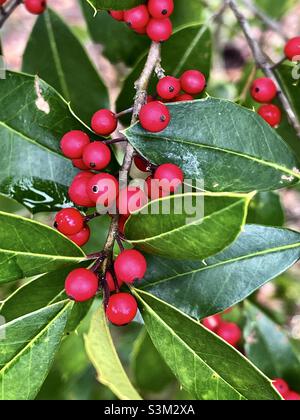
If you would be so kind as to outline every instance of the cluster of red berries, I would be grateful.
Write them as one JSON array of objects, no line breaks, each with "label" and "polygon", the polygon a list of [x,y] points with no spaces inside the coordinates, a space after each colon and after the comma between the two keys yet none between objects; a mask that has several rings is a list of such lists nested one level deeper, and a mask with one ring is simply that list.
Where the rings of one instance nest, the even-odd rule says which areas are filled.
[{"label": "cluster of red berries", "polygon": [[168,40],[171,36],[173,31],[173,27],[170,18],[174,10],[174,0],[149,0],[147,5],[143,4],[129,10],[124,11],[120,10],[110,10],[109,13],[115,20],[124,22],[134,31],[139,34],[146,34],[153,42],[163,42]]},{"label": "cluster of red berries", "polygon": [[300,394],[290,390],[289,386],[285,380],[278,378],[273,381],[273,385],[285,400],[296,400],[300,401]]},{"label": "cluster of red berries", "polygon": [[242,334],[241,330],[237,324],[230,322],[224,321],[221,315],[214,315],[203,320],[203,325],[208,329],[216,334],[229,344],[232,346],[237,348],[242,338]]}]

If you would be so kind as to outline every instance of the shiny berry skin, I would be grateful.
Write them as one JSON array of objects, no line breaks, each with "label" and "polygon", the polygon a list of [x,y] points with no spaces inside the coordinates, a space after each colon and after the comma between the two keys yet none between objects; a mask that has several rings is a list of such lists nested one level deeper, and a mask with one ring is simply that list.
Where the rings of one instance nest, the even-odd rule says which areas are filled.
[{"label": "shiny berry skin", "polygon": [[179,79],[176,78],[171,76],[166,76],[159,80],[159,81],[157,85],[157,92],[159,96],[163,99],[168,100],[170,100],[174,98],[179,94],[181,89],[181,85]]},{"label": "shiny berry skin", "polygon": [[70,159],[78,159],[82,158],[83,152],[85,147],[90,144],[90,140],[88,135],[81,131],[77,130],[73,130],[65,134],[61,140],[60,146],[63,154]]},{"label": "shiny berry skin", "polygon": [[206,87],[206,79],[204,75],[199,71],[195,70],[189,70],[185,72],[181,75],[180,81],[182,89],[182,90],[188,94],[193,95],[201,94]]},{"label": "shiny berry skin", "polygon": [[122,189],[119,194],[117,201],[117,207],[120,215],[129,217],[133,213],[137,211],[143,207],[148,203],[148,198],[144,191],[138,187],[129,186],[129,187]]},{"label": "shiny berry skin", "polygon": [[155,101],[147,104],[142,107],[139,116],[140,122],[143,128],[148,131],[153,132],[158,132],[162,131],[169,125],[171,118],[170,113],[168,109],[162,102]]},{"label": "shiny berry skin", "polygon": [[137,29],[134,29],[134,30],[137,34],[144,35],[147,33],[147,29],[145,28],[147,28],[145,25],[145,27]]},{"label": "shiny berry skin", "polygon": [[106,168],[109,164],[111,160],[111,151],[109,147],[105,144],[101,142],[97,141],[90,144],[84,149],[83,156],[83,161],[85,165],[91,169],[100,171]]},{"label": "shiny berry skin", "polygon": [[124,21],[124,11],[120,10],[121,11],[114,10],[110,10],[109,13],[112,17],[114,19],[118,21]]},{"label": "shiny berry skin", "polygon": [[82,170],[87,170],[89,169],[84,163],[82,159],[72,159],[72,163],[75,168]]},{"label": "shiny berry skin", "polygon": [[174,1],[172,0],[149,0],[148,3],[148,8],[149,12],[153,18],[160,19],[170,17],[174,10]]},{"label": "shiny berry skin", "polygon": [[[107,272],[106,275],[106,281],[109,288],[110,292],[115,292],[116,290],[116,288],[114,280],[112,274],[109,272]],[[123,282],[122,282],[118,280],[117,279],[119,288],[122,286]]]},{"label": "shiny berry skin", "polygon": [[270,104],[265,104],[260,107],[257,112],[261,117],[273,127],[275,127],[279,125],[281,121],[282,117],[282,115],[281,111],[276,105]]},{"label": "shiny berry skin", "polygon": [[144,28],[148,23],[150,18],[148,10],[146,6],[145,5],[141,5],[124,12],[124,20],[132,29],[137,30]]},{"label": "shiny berry skin", "polygon": [[205,327],[211,331],[216,332],[219,327],[221,324],[222,320],[220,315],[215,315],[204,319],[202,322],[202,323]]},{"label": "shiny berry skin", "polygon": [[285,400],[294,401],[300,401],[300,394],[299,394],[295,392],[291,391],[286,395]]},{"label": "shiny berry skin", "polygon": [[273,381],[273,385],[282,396],[284,399],[290,391],[289,386],[285,380],[278,378]]},{"label": "shiny berry skin", "polygon": [[91,271],[84,268],[79,268],[81,269],[76,269],[69,274],[66,280],[65,286],[65,290],[68,297],[78,302],[84,302],[96,296],[98,290],[98,286],[99,282],[97,276]]},{"label": "shiny berry skin", "polygon": [[128,283],[132,284],[137,280],[141,280],[145,276],[147,269],[147,263],[145,258],[139,251],[133,250],[125,250],[120,254],[115,261],[114,267],[117,278],[124,283]]},{"label": "shiny berry skin", "polygon": [[272,79],[264,77],[265,78],[259,78],[254,81],[251,87],[251,95],[253,99],[257,102],[261,103],[266,102],[266,103],[270,102],[276,97],[277,93],[277,88],[275,84]]},{"label": "shiny berry skin", "polygon": [[149,162],[146,161],[146,160],[139,156],[135,156],[134,159],[135,166],[141,171],[144,172],[149,172]]},{"label": "shiny berry skin", "polygon": [[240,341],[242,336],[242,332],[241,331],[237,324],[233,323],[226,322],[222,322],[216,332],[218,336],[219,336],[225,341],[229,344],[234,347],[237,347]]},{"label": "shiny berry skin", "polygon": [[94,132],[102,136],[108,136],[113,133],[116,129],[118,124],[118,121],[115,114],[111,111],[106,109],[101,109],[94,114],[91,121],[91,126]]},{"label": "shiny berry skin", "polygon": [[87,226],[85,226],[81,231],[74,235],[72,235],[68,236],[69,239],[74,242],[77,246],[81,247],[83,246],[89,241],[90,237],[90,228]]},{"label": "shiny berry skin", "polygon": [[183,171],[176,165],[168,163],[169,164],[164,164],[159,166],[156,170],[154,174],[154,179],[160,181],[163,190],[173,193],[173,192],[177,191],[180,186],[183,183],[184,177]]},{"label": "shiny berry skin", "polygon": [[137,309],[138,309],[136,300],[133,296],[127,293],[118,293],[110,297],[106,311],[107,319],[113,324],[119,326],[123,326],[128,324],[133,321],[137,313]]},{"label": "shiny berry skin", "polygon": [[74,208],[68,208],[62,210],[58,212],[55,218],[54,227],[59,230],[63,234],[68,236],[76,234],[82,230],[84,226],[84,218],[78,210]]},{"label": "shiny berry skin", "polygon": [[95,175],[89,172],[82,172],[76,176],[73,181],[70,187],[69,186],[68,194],[72,202],[76,204],[77,206],[88,207],[94,207],[94,203],[90,198],[87,191],[87,188],[89,180]]},{"label": "shiny berry skin", "polygon": [[284,51],[287,58],[292,61],[295,59],[295,60],[300,61],[300,38],[299,36],[289,40],[286,45]]},{"label": "shiny berry skin", "polygon": [[147,26],[147,34],[150,39],[155,42],[163,42],[168,40],[171,36],[173,32],[173,28],[171,20],[169,18],[161,19],[157,19],[151,18]]},{"label": "shiny berry skin", "polygon": [[46,9],[47,8],[47,4],[46,0],[24,0],[24,4],[26,8],[30,13],[38,15],[43,13]]},{"label": "shiny berry skin", "polygon": [[192,95],[186,94],[181,94],[174,98],[173,102],[180,102],[193,101],[195,99]]},{"label": "shiny berry skin", "polygon": [[95,204],[105,207],[110,207],[115,201],[118,195],[119,189],[119,183],[115,177],[107,173],[101,173],[94,176],[88,180],[87,185],[87,193],[90,199]]}]

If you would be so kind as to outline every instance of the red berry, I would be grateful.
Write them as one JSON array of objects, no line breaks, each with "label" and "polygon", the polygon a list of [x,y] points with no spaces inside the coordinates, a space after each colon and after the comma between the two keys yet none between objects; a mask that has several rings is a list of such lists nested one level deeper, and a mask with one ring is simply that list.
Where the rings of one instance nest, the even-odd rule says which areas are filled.
[{"label": "red berry", "polygon": [[173,12],[174,10],[174,1],[172,0],[149,0],[148,3],[148,9],[151,16],[157,19],[161,19],[169,17]]},{"label": "red berry", "polygon": [[153,132],[158,132],[162,131],[169,125],[171,117],[168,109],[163,103],[156,101],[147,104],[142,107],[139,116],[140,122],[143,128],[148,131]]},{"label": "red berry", "polygon": [[181,89],[180,81],[176,78],[171,76],[166,76],[159,80],[158,84],[157,85],[157,92],[159,96],[163,99],[170,100],[176,97],[179,93]]},{"label": "red berry", "polygon": [[109,147],[105,144],[101,142],[97,141],[90,144],[84,149],[83,156],[83,161],[86,166],[92,169],[97,170],[102,170],[106,168],[109,164],[111,160],[111,152]]},{"label": "red berry", "polygon": [[191,95],[196,95],[202,93],[206,86],[206,79],[204,75],[199,71],[195,70],[191,70],[184,72],[180,79],[181,86],[183,90],[187,93]]},{"label": "red berry", "polygon": [[118,121],[115,114],[109,110],[105,109],[104,109],[97,111],[93,116],[91,122],[91,126],[94,132],[102,136],[108,136],[113,133],[116,129],[117,127]]},{"label": "red berry", "polygon": [[7,0],[0,0],[0,6],[4,5],[5,4]]},{"label": "red berry", "polygon": [[[106,275],[106,281],[109,288],[110,292],[115,292],[116,290],[116,288],[114,280],[112,274],[109,272],[107,272]],[[117,280],[119,288],[122,286],[123,282]]]},{"label": "red berry", "polygon": [[149,162],[148,162],[140,156],[135,156],[134,159],[135,166],[141,171],[144,172],[149,172]]},{"label": "red berry", "polygon": [[69,274],[66,280],[65,287],[66,292],[67,296],[73,299],[77,302],[83,302],[88,300],[94,297],[98,290],[98,279],[96,275],[91,271],[84,268],[79,268],[81,269],[76,269]]},{"label": "red berry", "polygon": [[124,12],[124,20],[132,29],[136,30],[144,28],[148,23],[150,17],[149,14],[147,7],[145,5],[141,5]]},{"label": "red berry", "polygon": [[90,198],[87,191],[87,188],[89,180],[94,176],[94,174],[90,172],[80,172],[74,179],[68,191],[69,196],[72,202],[76,204],[77,206],[88,207],[94,207],[94,203]]},{"label": "red berry", "polygon": [[240,341],[242,336],[242,334],[240,328],[235,323],[223,322],[222,322],[216,332],[222,339],[234,347],[236,347]]},{"label": "red berry", "polygon": [[84,163],[82,159],[72,159],[72,162],[73,166],[77,168],[78,169],[83,170],[87,170],[89,169]]},{"label": "red berry", "polygon": [[148,95],[147,98],[147,103],[149,103],[155,101],[154,97],[152,95]]},{"label": "red berry", "polygon": [[106,312],[108,320],[115,325],[119,326],[123,326],[128,324],[133,321],[137,313],[137,303],[134,297],[127,293],[118,293],[112,296],[111,296],[109,300],[108,305]]},{"label": "red berry", "polygon": [[174,98],[173,102],[177,102],[192,101],[194,100],[194,97],[188,94],[182,94]]},{"label": "red berry", "polygon": [[38,14],[42,14],[45,11],[47,7],[47,3],[46,0],[24,0],[24,4],[26,8],[30,13],[40,15]]},{"label": "red berry", "polygon": [[128,216],[126,215],[121,215],[119,218],[119,223],[118,225],[119,231],[123,236],[125,232],[125,226],[127,219],[128,221]]},{"label": "red berry", "polygon": [[134,29],[134,31],[138,34],[145,35],[147,32],[147,27],[142,27],[144,28]]},{"label": "red berry", "polygon": [[101,173],[94,176],[88,180],[87,185],[87,193],[90,199],[95,204],[99,206],[107,207],[111,207],[114,202],[115,202],[118,195],[119,189],[119,183],[115,177],[107,173]]},{"label": "red berry", "polygon": [[172,22],[169,18],[161,19],[157,19],[151,18],[147,26],[147,34],[150,39],[155,42],[163,42],[168,40],[171,36],[173,32]]},{"label": "red berry", "polygon": [[273,381],[273,384],[274,386],[281,395],[282,395],[284,399],[290,391],[289,389],[289,385],[282,379],[278,378]]},{"label": "red berry", "polygon": [[89,136],[83,132],[78,130],[74,130],[69,132],[64,135],[61,141],[60,146],[62,151],[65,156],[71,159],[78,159],[82,158],[83,153],[84,149],[90,142]]},{"label": "red berry", "polygon": [[115,20],[119,21],[123,21],[124,19],[124,11],[120,10],[121,11],[114,10],[110,10],[109,13]]},{"label": "red berry", "polygon": [[117,278],[121,281],[127,283],[134,283],[134,281],[143,279],[146,273],[147,269],[147,263],[145,257],[139,252],[135,250],[125,250],[119,255],[115,261],[114,267]]},{"label": "red berry", "polygon": [[254,100],[260,103],[266,102],[270,102],[276,97],[277,93],[277,88],[275,84],[272,79],[264,77],[265,78],[259,78],[254,81],[251,87],[251,95]]},{"label": "red berry", "polygon": [[300,36],[293,38],[288,41],[285,47],[285,54],[288,59],[292,61],[297,60],[295,61],[300,61]]},{"label": "red berry", "polygon": [[161,187],[164,191],[169,193],[173,193],[178,190],[178,189],[182,184],[184,179],[184,175],[182,170],[177,165],[171,164],[164,164],[159,166],[156,170],[154,174],[154,178],[160,182]]},{"label": "red berry", "polygon": [[222,320],[220,315],[215,315],[204,319],[202,322],[202,323],[205,327],[211,331],[216,332],[219,327],[221,324]]},{"label": "red berry", "polygon": [[164,197],[168,195],[168,192],[164,189],[162,187],[160,183],[157,179],[153,179],[150,175],[146,180],[146,184],[148,197],[152,200],[155,200]]},{"label": "red berry", "polygon": [[58,212],[55,218],[54,226],[62,233],[66,235],[72,235],[76,234],[82,230],[84,226],[84,218],[78,210],[74,208],[68,208],[62,210]]},{"label": "red berry", "polygon": [[72,235],[68,236],[68,238],[80,247],[84,246],[89,240],[90,238],[90,228],[87,226],[85,226],[81,231],[74,235]]},{"label": "red berry", "polygon": [[120,215],[129,217],[133,213],[140,209],[148,203],[148,198],[143,190],[138,187],[129,186],[129,187],[122,189],[119,193],[117,203],[117,207]]},{"label": "red berry", "polygon": [[285,400],[300,401],[300,394],[299,394],[295,392],[292,391],[290,392],[286,395]]},{"label": "red berry", "polygon": [[258,114],[267,122],[273,127],[275,127],[279,125],[281,121],[282,115],[281,111],[276,105],[270,104],[266,104],[261,106],[258,110]]}]

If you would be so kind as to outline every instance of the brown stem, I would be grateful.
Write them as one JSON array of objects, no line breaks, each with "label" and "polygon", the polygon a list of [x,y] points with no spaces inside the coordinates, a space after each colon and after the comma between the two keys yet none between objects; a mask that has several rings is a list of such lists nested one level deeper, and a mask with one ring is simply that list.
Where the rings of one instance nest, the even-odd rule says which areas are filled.
[{"label": "brown stem", "polygon": [[0,9],[0,28],[2,27],[5,22],[14,11],[22,2],[24,0],[12,0],[10,1]]},{"label": "brown stem", "polygon": [[132,108],[127,109],[116,114],[116,117],[119,118],[125,115],[130,114],[133,112],[133,107],[130,107]]}]

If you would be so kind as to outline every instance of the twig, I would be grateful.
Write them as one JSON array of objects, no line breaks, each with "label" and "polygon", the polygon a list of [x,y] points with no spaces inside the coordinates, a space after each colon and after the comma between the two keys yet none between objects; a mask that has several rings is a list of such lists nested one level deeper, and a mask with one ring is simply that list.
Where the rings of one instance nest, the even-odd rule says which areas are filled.
[{"label": "twig", "polygon": [[281,102],[284,109],[287,114],[289,120],[296,132],[298,137],[300,138],[300,122],[296,115],[291,106],[288,98],[282,90],[279,82],[274,71],[269,59],[266,55],[261,49],[258,43],[254,38],[249,24],[247,20],[244,15],[240,11],[238,6],[236,0],[226,0],[228,5],[232,10],[236,17],[242,29],[253,54],[257,67],[261,69],[267,77],[273,80],[277,87],[278,93],[278,97]]},{"label": "twig", "polygon": [[2,28],[2,27],[5,22],[14,11],[22,2],[22,0],[12,0],[9,2],[0,9],[0,28]]},{"label": "twig", "polygon": [[133,107],[130,108],[120,112],[117,114],[116,115],[117,118],[121,117],[125,115],[130,114],[133,112]]}]

